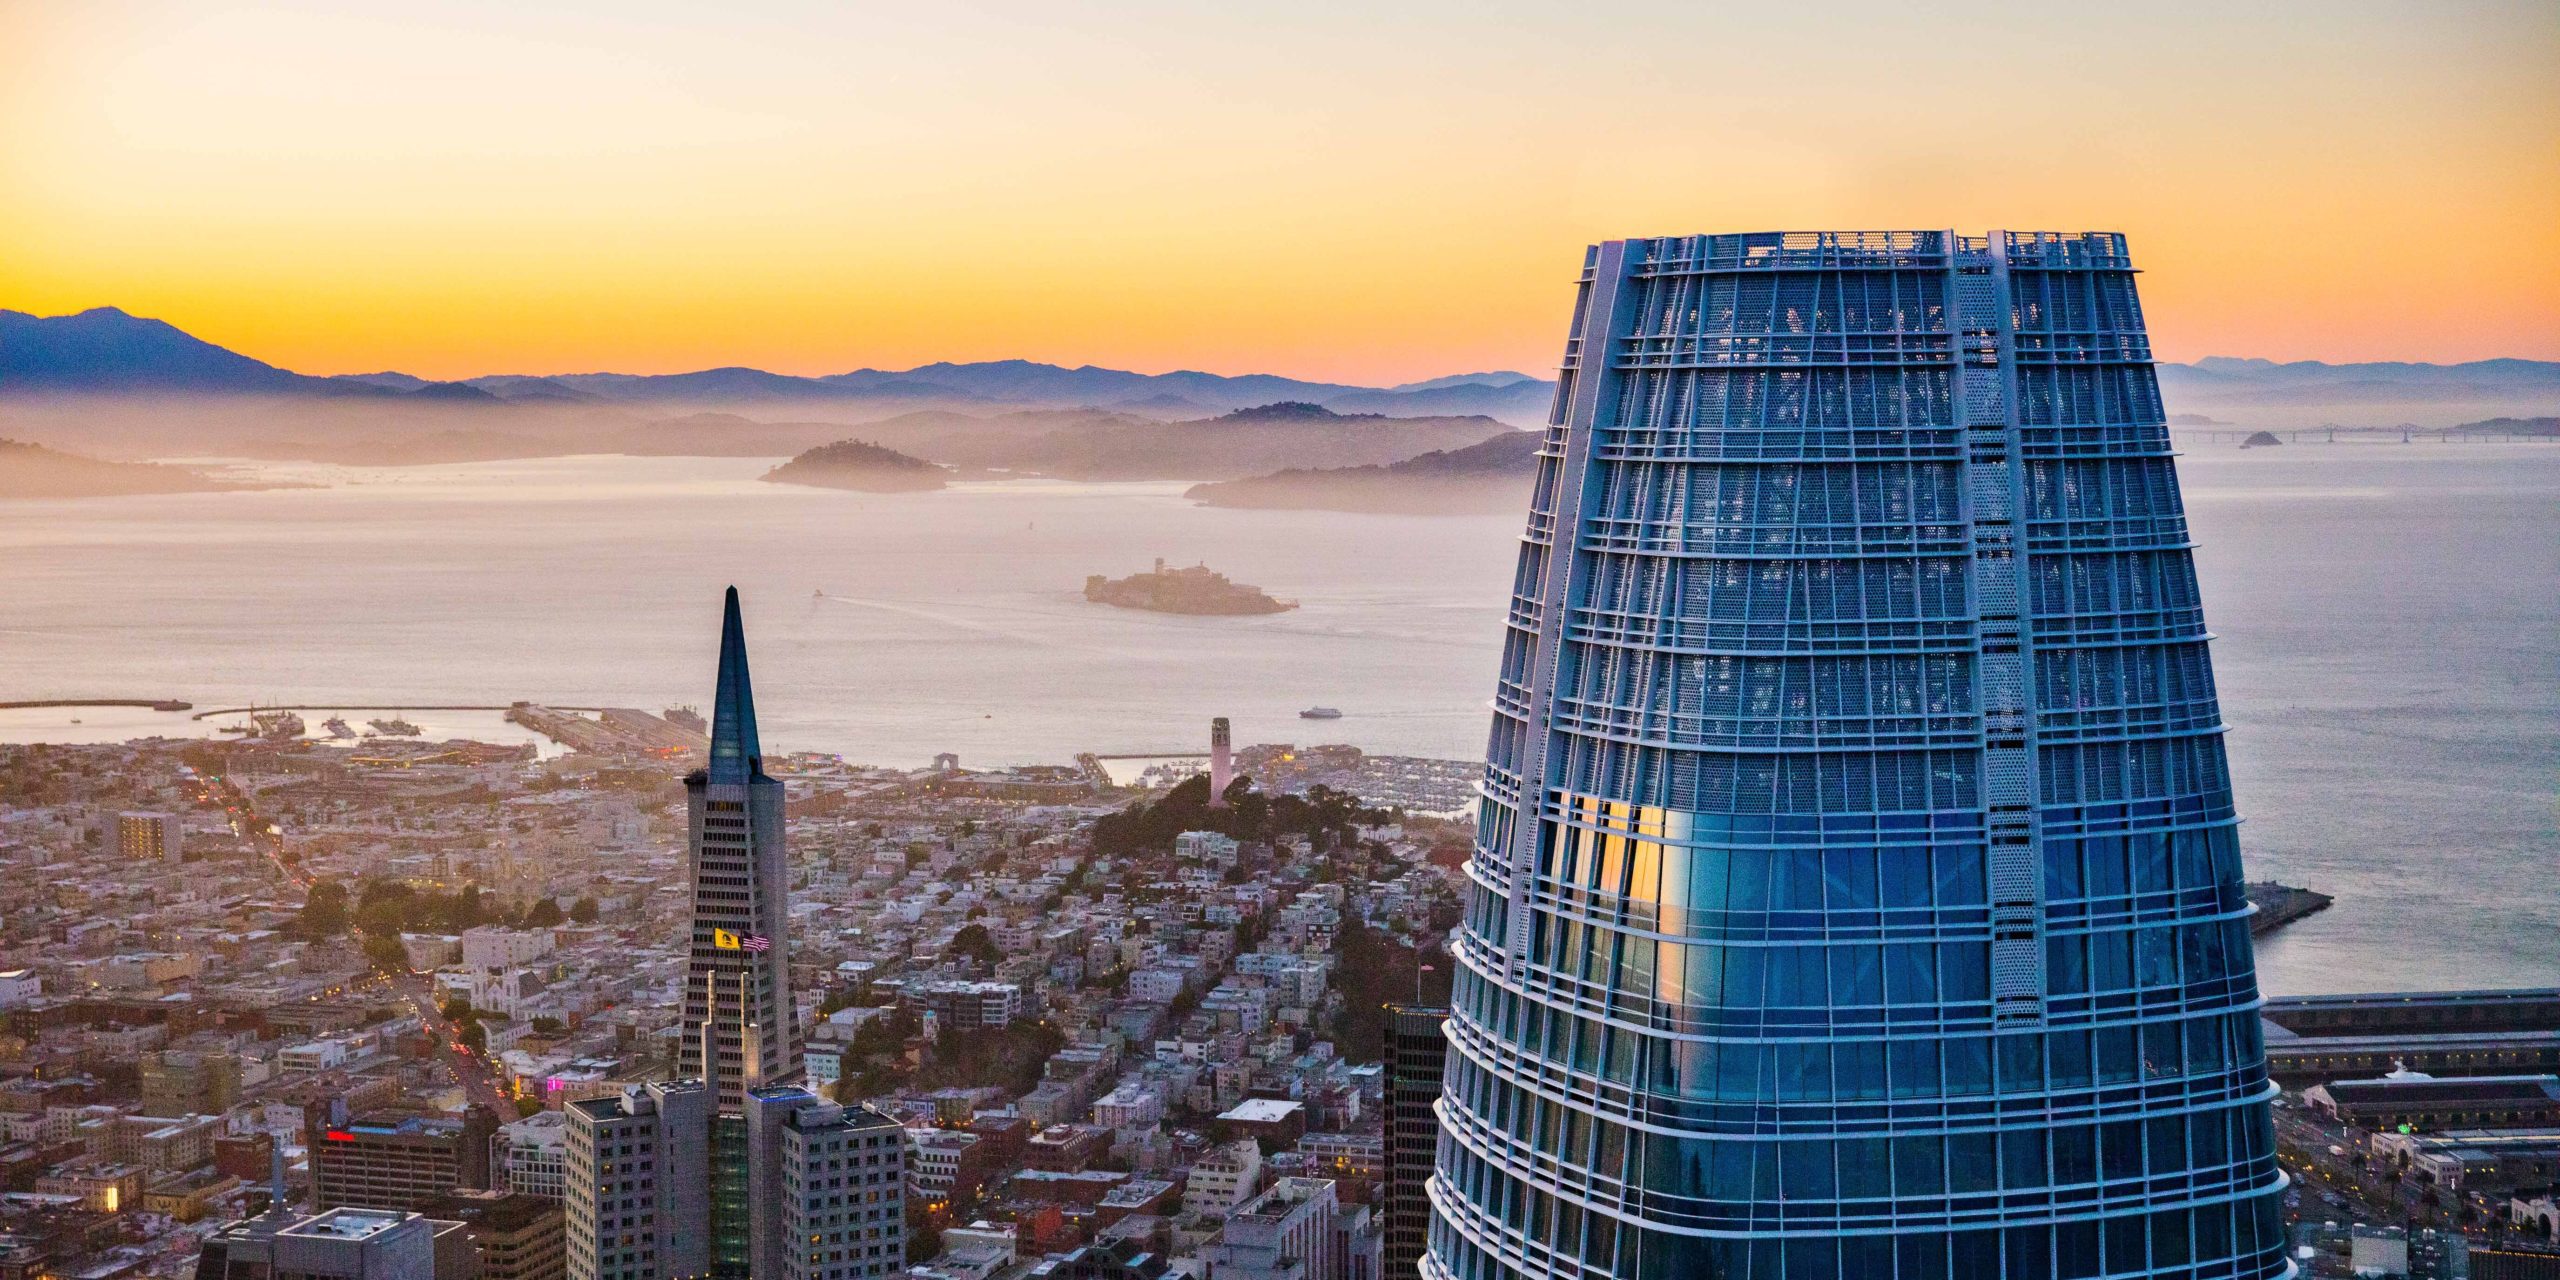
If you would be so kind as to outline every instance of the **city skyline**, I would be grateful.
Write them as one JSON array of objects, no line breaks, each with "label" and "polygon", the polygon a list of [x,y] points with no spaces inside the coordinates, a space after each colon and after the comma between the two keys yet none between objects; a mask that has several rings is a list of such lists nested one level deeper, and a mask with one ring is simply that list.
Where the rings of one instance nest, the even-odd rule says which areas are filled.
[{"label": "city skyline", "polygon": [[2560,1280],[2560,370],[2560,3],[2549,0],[1754,5],[963,0],[938,7],[811,0],[0,0],[0,882],[0,1280]]},{"label": "city skyline", "polygon": [[[711,22],[646,10],[179,4],[9,7],[0,18],[0,178],[17,196],[0,212],[0,306],[52,314],[112,304],[306,373],[668,372],[742,364],[802,375],[1006,357],[1160,371],[1266,372],[1379,385],[1491,367],[1544,371],[1547,291],[1573,269],[1567,245],[1696,225],[2097,225],[2128,234],[2150,264],[2166,359],[2229,355],[2330,361],[2560,356],[2560,181],[2545,144],[2560,128],[2560,33],[2547,6],[2157,6],[2100,13],[2016,7],[1966,21],[1874,3],[1847,16],[1639,7],[1597,24],[1549,11],[1149,11],[1119,21],[1002,5],[926,16],[770,6]],[[1959,120],[2012,100],[2036,106],[1999,112],[2007,161],[1971,159]]]}]

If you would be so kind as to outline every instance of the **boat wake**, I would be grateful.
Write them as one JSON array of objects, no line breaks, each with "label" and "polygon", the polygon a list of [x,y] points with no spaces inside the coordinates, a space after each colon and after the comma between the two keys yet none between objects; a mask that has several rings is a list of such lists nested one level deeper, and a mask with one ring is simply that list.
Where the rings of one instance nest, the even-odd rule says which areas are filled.
[{"label": "boat wake", "polygon": [[1123,660],[1142,656],[1133,650],[1080,643],[1051,633],[1004,627],[945,611],[888,601],[848,596],[838,594],[819,597],[814,602],[854,606],[910,617],[952,628],[1043,649],[1064,650]]}]

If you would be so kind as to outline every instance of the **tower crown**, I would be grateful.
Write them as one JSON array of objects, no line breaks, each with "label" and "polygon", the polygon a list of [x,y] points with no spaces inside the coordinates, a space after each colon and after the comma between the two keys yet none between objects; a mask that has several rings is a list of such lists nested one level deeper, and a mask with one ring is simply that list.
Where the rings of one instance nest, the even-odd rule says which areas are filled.
[{"label": "tower crown", "polygon": [[743,784],[764,777],[738,595],[734,586],[727,588],[713,712],[707,780],[715,784]]}]

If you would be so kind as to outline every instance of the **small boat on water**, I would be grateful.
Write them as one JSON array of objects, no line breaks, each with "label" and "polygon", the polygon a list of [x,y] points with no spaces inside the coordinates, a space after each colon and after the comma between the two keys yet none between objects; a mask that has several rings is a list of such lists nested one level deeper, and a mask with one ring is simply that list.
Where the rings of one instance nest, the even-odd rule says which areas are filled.
[{"label": "small boat on water", "polygon": [[423,732],[420,727],[404,719],[395,717],[390,719],[373,719],[369,721],[372,727],[384,735],[397,736],[419,736]]},{"label": "small boat on water", "polygon": [[1339,709],[1323,706],[1314,706],[1298,712],[1299,718],[1313,720],[1329,720],[1341,718],[1343,714]]},{"label": "small boat on water", "polygon": [[345,719],[333,716],[323,722],[323,726],[331,738],[343,740],[356,738],[357,734]]}]

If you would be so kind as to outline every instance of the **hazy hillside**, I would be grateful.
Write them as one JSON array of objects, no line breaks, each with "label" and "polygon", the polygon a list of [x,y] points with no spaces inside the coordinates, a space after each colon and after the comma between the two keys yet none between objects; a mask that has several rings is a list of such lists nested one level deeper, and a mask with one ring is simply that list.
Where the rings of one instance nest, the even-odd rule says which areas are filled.
[{"label": "hazy hillside", "polygon": [[1253,475],[1293,464],[1348,466],[1396,461],[1427,452],[1472,444],[1510,429],[1484,417],[1397,418],[1339,414],[1304,402],[1280,402],[1210,418],[1171,422],[1093,409],[1035,410],[980,416],[942,410],[922,411],[863,424],[862,434],[889,447],[964,470],[1045,475],[1085,480],[1224,479]]},{"label": "hazy hillside", "polygon": [[1070,408],[968,413],[945,409],[918,410],[861,424],[864,437],[937,462],[968,468],[1030,469],[1027,452],[1034,442],[1054,434],[1091,434],[1116,428],[1158,425],[1158,419],[1091,408]]},{"label": "hazy hillside", "polygon": [[808,450],[761,476],[762,481],[878,493],[927,491],[945,488],[947,471],[931,463],[866,441],[847,439]]},{"label": "hazy hillside", "polygon": [[2560,417],[2519,418],[2502,417],[2488,420],[2460,424],[2451,429],[2458,434],[2501,438],[2522,437],[2560,438]]},{"label": "hazy hillside", "polygon": [[1195,485],[1185,495],[1210,506],[1271,509],[1304,509],[1406,514],[1525,513],[1543,431],[1510,431],[1466,448],[1428,453],[1389,465],[1328,469],[1295,468],[1245,479]]},{"label": "hazy hillside", "polygon": [[263,487],[215,480],[194,469],[165,465],[108,461],[72,454],[14,440],[0,439],[0,499],[61,498],[218,491]]},{"label": "hazy hillside", "polygon": [[1229,479],[1263,473],[1293,464],[1352,466],[1400,461],[1426,452],[1467,446],[1512,430],[1486,417],[1391,418],[1368,415],[1344,415],[1304,402],[1279,402],[1208,419],[1168,423],[1121,421],[1053,431],[1009,449],[1002,464],[981,456],[975,461],[1075,479]]},{"label": "hazy hillside", "polygon": [[2387,426],[2407,422],[2434,429],[2484,417],[2546,415],[2560,408],[2560,362],[2502,359],[2446,365],[2397,362],[2337,364],[2212,357],[2191,364],[2158,366],[2163,399],[2172,411],[2199,414],[2248,426],[2310,427],[2331,423],[2346,426]]},{"label": "hazy hillside", "polygon": [[843,437],[844,425],[824,422],[763,422],[728,413],[703,412],[683,417],[633,425],[613,434],[604,451],[643,456],[724,456],[755,457],[792,456]]}]

